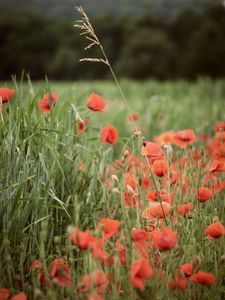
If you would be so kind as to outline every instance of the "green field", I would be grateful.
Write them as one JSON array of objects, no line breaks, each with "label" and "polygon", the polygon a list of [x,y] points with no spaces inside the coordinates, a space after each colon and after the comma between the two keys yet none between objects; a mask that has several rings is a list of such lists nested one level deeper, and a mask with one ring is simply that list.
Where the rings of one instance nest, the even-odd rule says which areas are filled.
[{"label": "green field", "polygon": [[[121,81],[121,87],[126,98],[125,104],[116,86],[112,81],[74,82],[43,82],[17,81],[7,83],[7,87],[14,89],[15,93],[0,115],[0,243],[0,288],[7,288],[12,296],[22,291],[31,299],[131,299],[225,299],[225,262],[224,233],[221,227],[214,240],[208,239],[205,228],[214,222],[225,222],[225,183],[225,135],[225,81],[212,81],[208,79],[200,79],[194,83],[184,81],[159,83],[154,81],[137,82]],[[141,154],[143,141],[154,141],[154,137],[169,130],[175,132],[188,129],[193,130],[196,136],[194,142],[184,147],[171,143],[171,156],[161,144],[166,170],[161,176],[156,174],[154,161]],[[157,213],[156,219],[144,218],[142,213],[151,203],[146,197],[149,192],[159,193],[156,200],[161,206],[166,203],[171,206],[168,215]],[[177,234],[176,244],[166,249],[157,244],[156,239],[166,227]],[[101,142],[100,131],[108,123],[117,129],[119,138],[115,145]],[[106,100],[105,112],[95,112],[87,108],[87,98],[94,92]],[[59,96],[56,105],[51,107],[50,113],[44,113],[37,107],[44,94],[54,92]],[[193,209],[184,216],[178,213],[178,207],[189,202],[193,203]],[[90,229],[90,234],[78,236],[71,243],[71,231],[75,227],[82,231]],[[120,227],[113,230],[113,223],[107,228],[100,220],[118,220]],[[78,129],[79,119],[91,121],[82,134]],[[188,275],[179,267],[186,263],[193,263],[193,269]],[[138,113],[139,119],[133,125],[127,121],[131,112]],[[204,201],[199,195],[202,186],[212,193]],[[195,279],[198,271],[210,273],[209,278]],[[135,126],[142,129],[142,135],[131,134]],[[124,198],[124,193],[130,193],[132,200],[128,205]],[[142,267],[132,265],[139,259],[144,259]],[[96,271],[101,273],[88,279],[84,277]],[[214,126],[219,121],[222,125],[216,134]],[[31,267],[36,259],[40,260],[37,267]],[[120,160],[121,168],[117,167],[115,160]],[[144,178],[148,181],[147,188],[143,186]],[[171,192],[174,201],[167,200]],[[162,197],[161,191],[165,192],[167,199]],[[169,236],[162,242],[168,243]],[[141,229],[133,236],[135,229]],[[82,250],[81,241],[86,245]],[[0,88],[6,85],[1,81]]]}]

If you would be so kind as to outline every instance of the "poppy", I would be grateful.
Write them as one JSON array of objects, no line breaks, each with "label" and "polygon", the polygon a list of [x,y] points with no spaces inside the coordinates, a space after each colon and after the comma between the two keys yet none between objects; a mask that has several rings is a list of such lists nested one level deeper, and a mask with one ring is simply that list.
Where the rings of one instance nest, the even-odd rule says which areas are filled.
[{"label": "poppy", "polygon": [[137,260],[131,265],[130,272],[130,281],[131,285],[143,291],[144,289],[144,282],[146,279],[150,279],[153,275],[153,271],[151,266],[149,264],[148,260],[145,259],[145,258],[141,258]]},{"label": "poppy", "polygon": [[84,120],[79,120],[77,126],[78,132],[81,134],[85,132],[86,128],[86,125],[87,127],[90,123],[90,121],[88,120],[82,121]]},{"label": "poppy", "polygon": [[41,266],[41,264],[39,260],[37,258],[32,264],[30,268],[31,272],[32,271],[39,269]]},{"label": "poppy", "polygon": [[218,122],[214,125],[216,126],[214,127],[216,132],[221,132],[225,131],[225,122]]},{"label": "poppy", "polygon": [[9,293],[8,289],[4,288],[0,288],[0,300],[7,300],[10,296],[10,291]]},{"label": "poppy", "polygon": [[74,227],[71,233],[71,239],[73,243],[81,249],[84,250],[88,248],[91,240],[92,240],[92,237],[90,233],[90,230],[86,230],[85,232],[81,231],[78,228]]},{"label": "poppy", "polygon": [[64,260],[65,259],[55,259],[52,263],[50,275],[52,278],[56,280],[59,286],[71,286],[72,283],[68,266]]},{"label": "poppy", "polygon": [[139,197],[138,198],[137,194],[129,192],[123,192],[123,196],[126,206],[126,207],[131,208],[135,207],[140,208],[141,208],[141,203]]},{"label": "poppy", "polygon": [[163,218],[169,215],[171,207],[172,206],[168,203],[163,201],[164,202],[150,202],[148,207],[144,209],[142,213],[142,217],[143,219],[147,219],[151,221],[153,221],[157,219],[158,218]]},{"label": "poppy", "polygon": [[194,143],[196,138],[195,135],[195,134],[192,130],[188,129],[186,130],[184,130],[176,132],[173,137],[173,140],[175,144],[181,147],[186,147],[184,146],[190,145]]},{"label": "poppy", "polygon": [[166,145],[171,144],[173,143],[173,139],[174,133],[173,131],[167,131],[159,135],[154,137],[154,142],[160,145]]},{"label": "poppy", "polygon": [[173,290],[177,289],[177,288],[181,290],[185,290],[187,287],[187,278],[182,276],[179,272],[178,270],[176,273],[176,276],[175,280],[169,280],[167,281],[167,285]]},{"label": "poppy", "polygon": [[153,169],[156,176],[161,177],[166,175],[167,173],[167,164],[166,160],[162,159],[163,160],[155,160],[153,163]]},{"label": "poppy", "polygon": [[95,93],[92,93],[89,97],[87,101],[87,107],[93,111],[97,111],[101,112],[104,111],[105,107],[106,107],[106,103],[104,99],[100,96]]},{"label": "poppy", "polygon": [[120,226],[120,221],[106,218],[107,219],[101,219],[97,226],[96,225],[96,229],[101,229],[99,228],[103,227],[103,235],[105,240],[109,239],[117,233]]},{"label": "poppy", "polygon": [[130,114],[128,119],[128,123],[131,123],[137,121],[139,119],[139,115],[136,113],[134,112]]},{"label": "poppy", "polygon": [[116,128],[113,127],[109,124],[105,126],[101,131],[101,143],[103,143],[107,142],[114,145],[115,144],[116,144],[118,137],[118,133],[116,129]]},{"label": "poppy", "polygon": [[105,240],[101,238],[93,237],[90,243],[91,253],[94,258],[98,258],[102,260],[103,261],[107,261],[110,257],[109,253],[103,250],[103,248]]},{"label": "poppy", "polygon": [[0,98],[3,104],[8,102],[15,93],[15,90],[10,89],[3,87],[4,88],[0,88]]},{"label": "poppy", "polygon": [[189,212],[191,212],[194,208],[194,206],[192,202],[188,202],[185,204],[178,205],[177,209],[177,213],[180,215],[181,215],[185,218]]},{"label": "poppy", "polygon": [[210,188],[204,187],[200,187],[198,190],[198,195],[197,197],[199,202],[204,202],[210,199],[211,197],[212,199],[213,194],[212,190]]},{"label": "poppy", "polygon": [[126,262],[126,250],[124,246],[118,238],[115,243],[115,246],[118,252],[119,258],[120,260],[120,262],[123,266]]},{"label": "poppy", "polygon": [[27,295],[25,293],[21,292],[17,294],[12,297],[12,300],[26,300],[27,299]]},{"label": "poppy", "polygon": [[58,95],[55,93],[53,92],[49,94],[45,94],[41,101],[40,101],[38,106],[40,110],[45,113],[49,113],[51,109],[51,106],[55,106],[58,99]]},{"label": "poppy", "polygon": [[193,282],[204,285],[210,285],[215,283],[216,279],[216,277],[211,273],[207,273],[200,270],[201,271],[199,271],[191,276],[191,278],[192,282]]},{"label": "poppy", "polygon": [[86,299],[87,300],[104,300],[104,298],[100,295],[97,293],[92,293],[88,295]]},{"label": "poppy", "polygon": [[151,142],[144,142],[142,146],[141,153],[143,156],[147,156],[151,163],[152,163],[156,160],[163,159],[164,155],[164,153],[160,146],[158,144]]},{"label": "poppy", "polygon": [[186,278],[187,277],[188,277],[192,275],[193,271],[193,263],[191,262],[189,263],[187,263],[180,266],[180,270],[182,270]]},{"label": "poppy", "polygon": [[89,292],[92,288],[96,289],[97,293],[102,294],[106,288],[108,284],[109,281],[107,275],[101,270],[97,269],[92,272],[94,273],[84,276],[81,280],[80,292]]},{"label": "poppy", "polygon": [[125,178],[125,184],[126,188],[128,186],[130,186],[134,192],[136,189],[136,184],[137,186],[135,179],[131,176],[127,175]]},{"label": "poppy", "polygon": [[177,233],[167,228],[166,228],[162,230],[155,230],[153,233],[153,243],[156,248],[160,250],[169,250],[175,247],[177,242]]},{"label": "poppy", "polygon": [[211,224],[204,230],[206,234],[207,234],[209,239],[212,240],[217,239],[223,236],[224,236],[225,232],[225,229],[222,223],[218,222],[215,222]]}]

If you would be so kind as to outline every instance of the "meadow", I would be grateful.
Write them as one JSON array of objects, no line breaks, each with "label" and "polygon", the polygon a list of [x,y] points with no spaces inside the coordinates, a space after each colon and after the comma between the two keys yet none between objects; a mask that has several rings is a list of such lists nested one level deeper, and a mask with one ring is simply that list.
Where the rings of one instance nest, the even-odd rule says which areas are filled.
[{"label": "meadow", "polygon": [[126,98],[125,103],[113,81],[50,82],[46,81],[32,83],[29,78],[0,84],[0,88],[6,87],[14,90],[13,95],[4,101],[3,96],[0,117],[0,177],[0,299],[22,300],[27,299],[87,299],[91,300],[113,299],[221,299],[225,299],[225,249],[224,245],[225,195],[225,81],[203,79],[190,83],[185,81],[167,82],[121,80],[121,87]]}]

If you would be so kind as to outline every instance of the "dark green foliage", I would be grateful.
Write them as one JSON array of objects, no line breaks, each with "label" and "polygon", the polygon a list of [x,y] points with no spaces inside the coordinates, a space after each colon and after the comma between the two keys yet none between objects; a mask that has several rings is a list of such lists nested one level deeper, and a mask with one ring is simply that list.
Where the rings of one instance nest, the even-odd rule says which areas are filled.
[{"label": "dark green foliage", "polygon": [[[162,80],[182,78],[193,79],[199,76],[210,76],[214,78],[221,78],[225,76],[225,61],[223,57],[225,50],[225,7],[219,6],[209,9],[201,14],[191,11],[186,11],[169,21],[148,16],[141,16],[134,18],[122,17],[124,18],[103,17],[94,21],[93,25],[111,63],[119,76],[138,79],[155,78]],[[97,63],[92,64],[88,63],[79,63],[79,59],[85,57],[100,57],[100,51],[95,47],[85,53],[83,49],[87,44],[85,39],[81,38],[77,29],[73,28],[74,22],[62,19],[51,19],[29,13],[13,13],[6,10],[2,15],[0,21],[0,38],[1,42],[0,53],[1,64],[0,69],[0,78],[9,79],[13,73],[20,77],[22,70],[28,71],[33,79],[43,78],[47,74],[49,78],[61,80],[72,79],[88,79],[106,78],[110,76],[107,69],[104,65]]]}]

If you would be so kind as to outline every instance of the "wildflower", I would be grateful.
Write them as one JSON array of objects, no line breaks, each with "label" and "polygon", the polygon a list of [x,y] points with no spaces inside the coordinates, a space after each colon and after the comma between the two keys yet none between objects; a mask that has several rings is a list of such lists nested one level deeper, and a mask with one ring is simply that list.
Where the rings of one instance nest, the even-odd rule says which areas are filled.
[{"label": "wildflower", "polygon": [[153,271],[150,265],[149,264],[148,260],[144,259],[145,258],[141,258],[137,260],[131,265],[130,274],[130,281],[131,285],[143,291],[144,289],[144,282],[146,279],[150,279],[153,275]]},{"label": "wildflower", "polygon": [[225,229],[223,225],[221,225],[223,224],[219,222],[215,222],[211,224],[204,230],[206,234],[207,234],[209,239],[212,240],[217,239],[221,237],[225,234]]},{"label": "wildflower", "polygon": [[7,300],[10,296],[10,291],[9,293],[8,289],[4,288],[0,288],[0,300]]},{"label": "wildflower", "polygon": [[38,106],[40,110],[45,113],[49,113],[51,109],[52,104],[54,106],[55,106],[58,99],[58,97],[56,93],[52,92],[51,94],[45,94],[41,101],[40,101]]},{"label": "wildflower", "polygon": [[188,202],[185,204],[178,205],[177,209],[177,213],[180,215],[181,215],[185,218],[189,212],[191,212],[194,208],[194,206],[192,202]]},{"label": "wildflower", "polygon": [[164,155],[164,153],[160,146],[158,144],[151,142],[144,142],[142,146],[141,153],[143,156],[147,156],[151,163],[152,163],[156,160],[163,159]]},{"label": "wildflower", "polygon": [[180,266],[180,270],[182,270],[186,278],[187,277],[188,277],[192,275],[193,271],[193,263],[191,262],[189,263],[187,263]]},{"label": "wildflower", "polygon": [[176,132],[173,137],[173,142],[177,145],[181,147],[185,147],[186,146],[194,143],[196,138],[195,135],[195,134],[192,130],[188,129],[186,130],[184,130]]},{"label": "wildflower", "polygon": [[192,282],[193,282],[205,285],[210,285],[215,283],[216,279],[216,277],[211,273],[207,273],[200,270],[201,271],[199,271],[191,276],[191,278]]},{"label": "wildflower", "polygon": [[30,268],[31,271],[39,269],[41,265],[40,261],[37,259],[36,259],[32,264]]},{"label": "wildflower", "polygon": [[105,100],[100,96],[95,93],[92,93],[89,97],[87,103],[87,107],[93,111],[96,111],[103,112],[105,108],[106,104]]},{"label": "wildflower", "polygon": [[175,247],[176,246],[177,238],[177,233],[167,228],[161,231],[159,230],[155,230],[153,233],[153,243],[156,248],[160,250],[169,250]]},{"label": "wildflower", "polygon": [[84,120],[86,121],[80,120],[79,119],[77,126],[78,132],[81,134],[85,132],[86,129],[86,125],[87,127],[90,123],[90,120]]},{"label": "wildflower", "polygon": [[111,144],[116,144],[118,137],[118,133],[116,129],[116,128],[113,127],[109,124],[105,126],[101,131],[101,143],[103,143],[107,142]]},{"label": "wildflower", "polygon": [[140,208],[141,208],[141,204],[140,200],[137,195],[138,194],[136,194],[132,192],[124,192],[123,195],[124,200],[126,205],[126,207],[131,208],[135,207]]},{"label": "wildflower", "polygon": [[0,99],[3,104],[8,102],[14,94],[15,92],[15,90],[10,89],[3,87],[4,88],[0,88]]},{"label": "wildflower", "polygon": [[148,207],[144,209],[142,213],[142,217],[143,219],[147,219],[151,221],[155,220],[158,218],[163,218],[169,215],[171,207],[172,206],[168,203],[163,201],[162,203],[158,202],[150,202]]},{"label": "wildflower", "polygon": [[211,197],[212,199],[213,194],[212,190],[206,187],[200,187],[198,190],[198,195],[197,197],[199,202],[204,202],[210,199]]},{"label": "wildflower", "polygon": [[121,223],[117,220],[109,219],[101,219],[97,226],[96,225],[96,229],[101,229],[99,228],[103,227],[103,231],[104,239],[106,240],[110,238],[115,235],[118,231],[120,224]]},{"label": "wildflower", "polygon": [[166,175],[167,173],[167,164],[166,160],[162,159],[160,160],[155,160],[153,163],[153,168],[155,175],[161,177]]},{"label": "wildflower", "polygon": [[26,300],[27,299],[27,295],[25,293],[21,292],[17,294],[12,297],[12,300]]},{"label": "wildflower", "polygon": [[92,237],[90,233],[90,230],[86,230],[85,232],[81,231],[78,228],[74,227],[71,233],[71,239],[73,243],[81,249],[84,250],[88,248],[91,240],[92,240]]},{"label": "wildflower", "polygon": [[57,281],[58,285],[61,286],[70,286],[72,283],[68,266],[64,260],[65,259],[55,259],[52,263],[51,271],[50,276]]},{"label": "wildflower", "polygon": [[82,278],[81,281],[80,292],[89,292],[91,289],[92,288],[96,289],[97,293],[102,294],[106,288],[108,284],[109,281],[107,275],[101,270],[98,269],[94,270],[92,274],[87,275]]},{"label": "wildflower", "polygon": [[119,257],[120,261],[120,262],[123,266],[126,262],[126,250],[124,246],[120,241],[118,238],[115,243],[115,246],[118,252]]},{"label": "wildflower", "polygon": [[104,300],[104,298],[100,295],[97,293],[92,293],[88,295],[86,299],[87,300]]},{"label": "wildflower", "polygon": [[132,113],[130,114],[128,119],[128,123],[131,123],[137,121],[139,119],[139,115],[138,114],[134,112],[135,113]]}]

